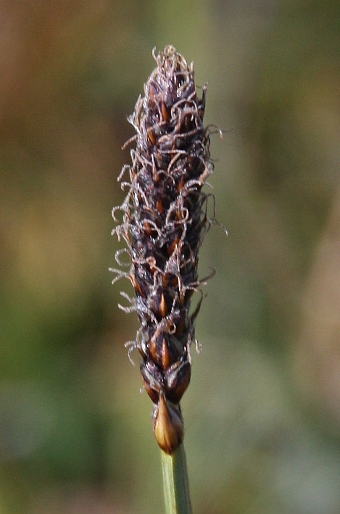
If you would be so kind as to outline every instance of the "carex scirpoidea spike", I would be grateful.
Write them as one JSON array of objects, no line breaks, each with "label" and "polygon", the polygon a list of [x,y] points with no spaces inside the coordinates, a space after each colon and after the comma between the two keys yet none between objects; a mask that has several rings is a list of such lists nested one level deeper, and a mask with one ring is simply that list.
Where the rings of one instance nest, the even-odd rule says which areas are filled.
[{"label": "carex scirpoidea spike", "polygon": [[[112,269],[116,274],[114,281],[124,276],[129,279],[135,291],[135,299],[121,293],[129,302],[129,307],[120,307],[127,312],[137,311],[140,325],[134,342],[127,343],[130,347],[129,352],[136,348],[141,356],[140,370],[145,389],[154,404],[153,421],[154,434],[160,447],[168,454],[173,453],[183,440],[183,419],[179,403],[190,382],[191,369],[190,344],[196,342],[194,324],[202,300],[192,312],[190,308],[192,295],[197,290],[201,295],[200,287],[204,282],[198,278],[198,252],[211,221],[207,214],[207,194],[202,191],[202,187],[213,169],[209,149],[209,130],[202,125],[205,108],[206,87],[202,88],[201,96],[196,93],[193,65],[188,66],[184,58],[170,45],[157,55],[153,52],[157,65],[144,87],[144,97],[138,98],[133,115],[127,119],[135,128],[136,134],[128,143],[135,142],[136,148],[131,151],[132,164],[123,167],[119,180],[127,173],[129,179],[121,184],[127,195],[122,205],[113,209],[113,216],[117,224],[114,233],[125,240],[127,247],[116,252],[116,261],[123,267],[121,256],[125,251],[129,256],[128,272]],[[116,219],[117,211],[122,211],[122,221]]]}]

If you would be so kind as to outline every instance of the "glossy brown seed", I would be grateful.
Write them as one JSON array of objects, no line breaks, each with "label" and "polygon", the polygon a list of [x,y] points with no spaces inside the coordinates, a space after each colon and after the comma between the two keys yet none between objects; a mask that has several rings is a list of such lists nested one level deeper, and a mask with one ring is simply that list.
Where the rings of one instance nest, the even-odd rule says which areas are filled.
[{"label": "glossy brown seed", "polygon": [[162,293],[161,296],[161,298],[159,306],[159,312],[160,316],[165,317],[167,314],[167,305],[165,299],[164,293]]},{"label": "glossy brown seed", "polygon": [[164,102],[162,102],[161,105],[161,111],[163,119],[163,120],[168,122],[169,120],[169,113],[167,108]]},{"label": "glossy brown seed", "polygon": [[156,208],[159,213],[162,214],[163,214],[164,210],[164,208],[162,202],[159,200],[157,200],[156,204]]}]

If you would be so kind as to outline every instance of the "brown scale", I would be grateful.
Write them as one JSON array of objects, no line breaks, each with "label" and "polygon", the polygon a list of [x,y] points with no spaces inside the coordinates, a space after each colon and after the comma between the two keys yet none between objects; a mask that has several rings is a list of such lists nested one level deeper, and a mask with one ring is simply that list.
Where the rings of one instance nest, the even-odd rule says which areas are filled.
[{"label": "brown scale", "polygon": [[153,362],[163,371],[164,371],[179,360],[183,352],[183,348],[176,338],[174,338],[167,334],[162,331],[160,334],[150,340],[149,345],[149,355]]},{"label": "brown scale", "polygon": [[140,367],[144,388],[152,401],[156,404],[159,400],[159,396],[162,392],[168,401],[175,403],[179,403],[190,382],[191,374],[191,366],[188,360],[184,356],[181,359],[168,368],[163,372],[153,361],[149,360],[145,363],[141,363]]},{"label": "brown scale", "polygon": [[154,411],[153,416],[153,424],[154,434],[157,441],[162,450],[171,455],[178,447],[182,443],[184,435],[184,424],[181,410],[179,405],[170,404],[165,398],[164,394],[161,394],[157,405]]},{"label": "brown scale", "polygon": [[191,375],[191,365],[188,360],[184,358],[180,361],[176,363],[176,367],[172,367],[167,370],[165,374],[165,397],[173,403],[179,403],[188,386],[189,386]]}]

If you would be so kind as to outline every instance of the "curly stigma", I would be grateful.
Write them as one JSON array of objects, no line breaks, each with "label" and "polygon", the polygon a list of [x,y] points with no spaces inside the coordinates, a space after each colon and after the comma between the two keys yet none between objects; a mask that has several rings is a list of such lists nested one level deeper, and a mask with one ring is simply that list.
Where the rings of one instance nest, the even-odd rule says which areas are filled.
[{"label": "curly stigma", "polygon": [[194,322],[200,306],[201,299],[193,313],[190,309],[192,293],[199,290],[203,282],[198,279],[198,252],[210,223],[206,212],[207,196],[201,189],[213,168],[210,160],[208,131],[203,125],[206,90],[204,86],[200,99],[195,88],[193,65],[188,66],[183,57],[171,46],[167,46],[155,58],[157,65],[144,87],[144,97],[137,100],[134,112],[129,119],[137,134],[128,142],[135,141],[137,147],[131,151],[132,164],[124,166],[119,179],[128,171],[130,181],[122,183],[122,188],[127,189],[127,195],[122,205],[113,209],[114,220],[117,211],[122,211],[122,221],[113,231],[125,240],[127,248],[116,252],[116,261],[121,265],[121,253],[127,252],[131,261],[129,271],[113,270],[117,275],[114,281],[121,277],[129,279],[135,291],[136,298],[132,299],[123,293],[130,303],[129,307],[121,307],[128,312],[136,310],[140,324],[136,339],[131,345],[130,350],[137,348],[141,356],[140,369],[145,390],[154,404],[153,419],[154,434],[159,445],[166,453],[173,453],[183,440],[183,419],[179,403],[190,382],[191,367],[190,346],[195,340]]}]

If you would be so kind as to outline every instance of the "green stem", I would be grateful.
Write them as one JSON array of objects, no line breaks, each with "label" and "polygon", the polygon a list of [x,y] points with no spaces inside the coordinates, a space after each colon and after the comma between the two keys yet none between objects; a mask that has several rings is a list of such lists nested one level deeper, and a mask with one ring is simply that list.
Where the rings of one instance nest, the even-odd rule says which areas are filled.
[{"label": "green stem", "polygon": [[163,484],[166,510],[166,514],[192,514],[191,501],[190,502],[189,484],[184,446],[182,443],[173,454],[169,455],[162,451],[162,462]]}]

